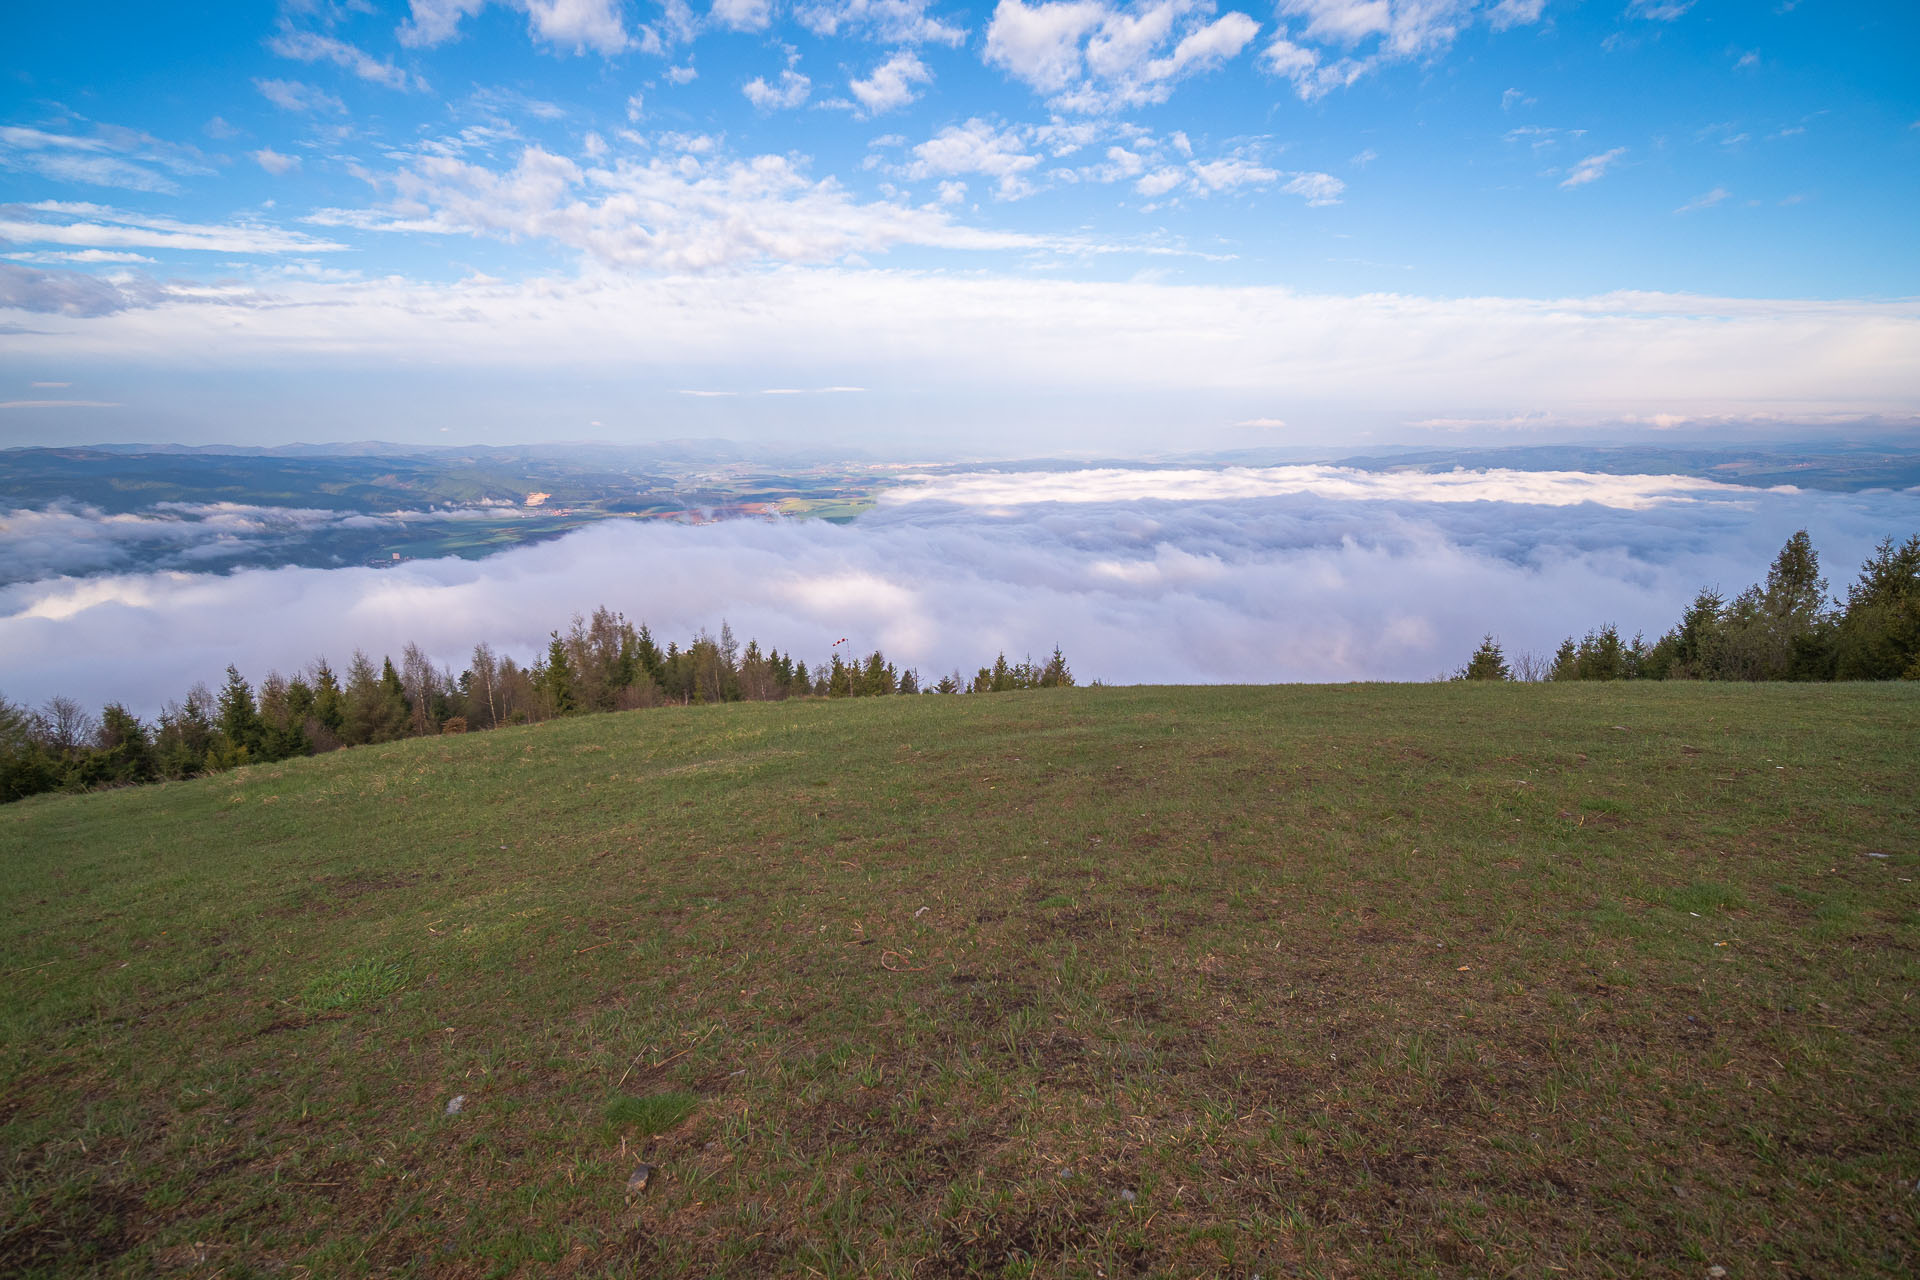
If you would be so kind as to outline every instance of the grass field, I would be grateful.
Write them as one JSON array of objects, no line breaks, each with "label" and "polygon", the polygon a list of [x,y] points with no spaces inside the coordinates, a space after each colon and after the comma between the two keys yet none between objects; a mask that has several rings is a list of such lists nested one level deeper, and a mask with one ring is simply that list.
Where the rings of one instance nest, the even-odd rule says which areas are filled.
[{"label": "grass field", "polygon": [[1576,1276],[1911,1277],[1920,1257],[1920,686],[1420,686],[1079,690],[656,710],[373,748],[165,786],[0,808],[1,1272],[8,1275]]}]

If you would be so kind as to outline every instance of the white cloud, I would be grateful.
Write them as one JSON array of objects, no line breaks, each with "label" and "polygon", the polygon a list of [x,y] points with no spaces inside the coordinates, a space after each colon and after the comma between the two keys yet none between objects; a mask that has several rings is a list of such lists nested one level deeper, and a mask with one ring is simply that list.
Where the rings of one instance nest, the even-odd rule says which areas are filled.
[{"label": "white cloud", "polygon": [[691,82],[698,78],[698,69],[690,64],[670,67],[663,73],[668,81],[677,86],[682,86]]},{"label": "white cloud", "polygon": [[[622,20],[620,0],[498,0],[505,5],[527,14],[529,35],[537,41],[567,52],[583,53],[589,49],[611,57],[635,45]],[[413,47],[430,47],[455,38],[461,21],[484,10],[490,0],[410,0],[411,18],[396,31],[401,44]]]},{"label": "white cloud", "polygon": [[[152,264],[156,259],[136,253],[95,249],[74,251],[43,251],[6,254],[8,260],[43,263],[108,264]],[[68,385],[35,383],[34,385]]]},{"label": "white cloud", "polygon": [[789,68],[781,73],[777,85],[770,85],[764,78],[758,77],[743,86],[743,93],[756,108],[765,111],[794,108],[804,104],[811,92],[811,82],[808,77]]},{"label": "white cloud", "polygon": [[361,79],[401,91],[428,88],[424,81],[389,62],[378,60],[355,46],[334,37],[306,31],[298,31],[288,27],[266,41],[268,48],[279,56],[308,63],[326,61],[345,68]]},{"label": "white cloud", "polygon": [[81,400],[13,400],[0,402],[0,408],[5,410],[69,408],[112,408],[125,407],[119,402],[112,402]]},{"label": "white cloud", "polygon": [[1544,11],[1546,0],[1500,0],[1486,11],[1489,23],[1497,32],[1516,26],[1530,25],[1538,21]]},{"label": "white cloud", "polygon": [[1282,27],[1261,55],[1261,64],[1272,73],[1292,80],[1299,98],[1310,101],[1350,85],[1374,69],[1393,63],[1435,57],[1445,52],[1464,28],[1482,19],[1496,32],[1539,22],[1545,8],[1544,0],[1500,0],[1495,4],[1477,0],[1281,0],[1277,8]]},{"label": "white cloud", "polygon": [[1022,248],[1049,243],[1036,237],[976,230],[956,223],[946,211],[887,201],[861,202],[832,179],[813,180],[789,156],[761,155],[741,160],[717,160],[713,138],[661,136],[650,159],[587,167],[538,147],[526,147],[512,170],[496,171],[455,157],[428,155],[379,181],[396,195],[385,208],[324,210],[311,218],[321,225],[352,226],[372,230],[546,240],[581,253],[601,265],[666,271],[701,271],[763,263],[831,262],[907,244],[962,250]]},{"label": "white cloud", "polygon": [[1628,152],[1626,147],[1616,147],[1605,152],[1593,154],[1580,161],[1560,184],[1561,188],[1571,188],[1591,183],[1603,177],[1612,166]]},{"label": "white cloud", "polygon": [[1723,187],[1717,187],[1687,202],[1675,210],[1676,213],[1689,213],[1714,206],[1729,198],[1731,193]]},{"label": "white cloud", "polygon": [[868,116],[876,116],[910,103],[917,97],[913,85],[932,83],[933,75],[915,54],[904,50],[896,52],[864,78],[851,80],[848,87]]},{"label": "white cloud", "polygon": [[913,161],[907,169],[908,176],[916,178],[979,174],[996,179],[1002,199],[1013,199],[1031,192],[1027,176],[1041,161],[1028,152],[1026,143],[1014,129],[997,127],[982,119],[974,118],[959,126],[950,126],[912,149]]},{"label": "white cloud", "polygon": [[0,167],[31,172],[53,180],[168,194],[181,190],[172,176],[203,176],[215,172],[196,151],[163,142],[145,133],[116,126],[94,126],[87,135],[10,125],[0,126]]},{"label": "white cloud", "polygon": [[856,35],[887,45],[935,43],[958,47],[966,41],[965,28],[928,14],[930,0],[805,0],[794,8],[794,16],[800,24],[819,36]]},{"label": "white cloud", "polygon": [[1180,168],[1166,166],[1145,174],[1135,183],[1135,190],[1140,194],[1150,199],[1158,198],[1172,191],[1188,181],[1188,173]]},{"label": "white cloud", "polygon": [[[1500,502],[1552,507],[1590,504],[1637,511],[1709,495],[1746,500],[1753,489],[1678,475],[1610,475],[1580,472],[1469,470],[1433,473],[1405,471],[1378,472],[1324,465],[1260,468],[1233,467],[1201,470],[1108,468],[1080,471],[1010,472],[991,471],[903,476],[904,484],[881,495],[884,504],[936,502],[997,509],[1047,503],[1176,502],[1238,500],[1308,494],[1345,501],[1382,500],[1440,503]],[[1271,418],[1241,425],[1284,426]]]},{"label": "white cloud", "polygon": [[[337,385],[349,370],[380,377],[434,370],[436,403],[460,398],[469,370],[495,389],[460,411],[484,419],[503,385],[622,380],[640,405],[655,386],[737,385],[743,368],[767,386],[837,382],[923,397],[916,431],[973,437],[988,429],[1100,445],[1123,429],[1167,447],[1186,438],[1166,425],[1242,415],[1248,403],[1324,432],[1371,421],[1490,417],[1489,404],[1602,424],[1668,413],[1703,420],[1817,421],[1822,414],[1880,415],[1901,423],[1920,414],[1913,353],[1920,348],[1920,301],[1738,299],[1626,292],[1578,299],[1436,298],[1387,291],[1346,298],[1277,288],[1054,280],[1013,275],[797,267],[690,275],[606,271],[628,263],[680,272],[731,262],[828,260],[890,242],[952,247],[1055,248],[1042,240],[974,232],[936,210],[865,206],[788,178],[746,199],[731,184],[773,181],[718,165],[705,187],[638,174],[614,210],[585,210],[582,192],[562,190],[560,235],[607,240],[582,276],[452,282],[272,280],[272,294],[235,326],[231,310],[165,294],[132,307],[103,281],[79,279],[114,296],[48,298],[83,315],[52,332],[9,336],[14,360],[59,369],[108,351],[125,366],[274,372],[290,404],[313,367]],[[1070,402],[1100,429],[1064,427],[1050,406]],[[636,212],[664,200],[655,238],[635,232]],[[491,234],[547,232],[534,214]],[[29,300],[54,285],[28,281]]]},{"label": "white cloud", "polygon": [[138,248],[235,254],[296,254],[341,251],[345,245],[257,223],[195,224],[159,216],[134,213],[86,203],[44,201],[31,204],[10,206],[0,214],[0,237],[23,243],[54,243],[106,249]]},{"label": "white cloud", "polygon": [[1163,166],[1142,175],[1134,186],[1138,193],[1151,199],[1167,194],[1182,186],[1199,196],[1250,188],[1263,188],[1279,184],[1282,191],[1305,198],[1311,206],[1338,204],[1347,184],[1334,176],[1318,172],[1289,172],[1280,170],[1241,154],[1203,161],[1191,161],[1183,167]]},{"label": "white cloud", "polygon": [[282,154],[267,148],[263,148],[258,150],[248,153],[265,171],[276,176],[284,175],[301,168],[301,157]]},{"label": "white cloud", "polygon": [[257,79],[253,80],[256,89],[271,102],[285,110],[300,112],[321,111],[335,114],[345,112],[345,105],[339,98],[302,82],[280,79]]},{"label": "white cloud", "polygon": [[1667,22],[1676,21],[1693,7],[1694,0],[1630,0],[1628,11],[1629,16],[1652,21]]},{"label": "white cloud", "polygon": [[1242,158],[1225,158],[1206,162],[1194,162],[1190,166],[1196,188],[1205,191],[1229,190],[1245,186],[1264,186],[1277,181],[1281,175],[1278,171]]},{"label": "white cloud", "polygon": [[1111,7],[1102,0],[1055,0],[1030,6],[1019,0],[1000,0],[988,29],[984,59],[1049,97],[1056,109],[1096,114],[1166,102],[1178,80],[1215,68],[1237,56],[1257,35],[1259,23],[1235,10],[1208,22],[1216,7],[1211,0],[1139,0],[1128,8]]},{"label": "white cloud", "polygon": [[746,32],[764,31],[771,24],[772,10],[771,0],[712,0],[710,7],[710,16],[716,24],[731,30]]},{"label": "white cloud", "polygon": [[[59,692],[92,705],[122,699],[146,715],[234,662],[252,680],[327,656],[338,669],[355,648],[395,655],[410,641],[457,671],[481,639],[525,661],[545,651],[548,630],[601,603],[647,623],[664,641],[720,625],[818,663],[842,635],[930,676],[1061,646],[1083,682],[1428,679],[1459,666],[1489,629],[1513,652],[1549,652],[1561,638],[1609,622],[1654,636],[1672,624],[1703,582],[1735,588],[1756,578],[1790,532],[1807,527],[1831,577],[1843,576],[1888,531],[1914,527],[1911,496],[1745,492],[1639,507],[1516,503],[1482,480],[1483,499],[1429,502],[1358,477],[1354,494],[1132,496],[992,508],[928,502],[889,505],[845,528],[819,521],[736,521],[700,526],[618,521],[479,561],[426,560],[384,569],[288,569],[56,579],[0,588],[0,659],[9,697],[35,702]],[[1603,495],[1611,477],[1588,477]]]},{"label": "white cloud", "polygon": [[1339,203],[1346,185],[1342,180],[1327,174],[1318,172],[1299,172],[1291,175],[1282,188],[1286,193],[1302,196],[1311,206],[1320,207]]},{"label": "white cloud", "polygon": [[1501,99],[1501,107],[1504,112],[1516,106],[1534,105],[1538,101],[1517,88],[1510,87],[1503,92]]}]

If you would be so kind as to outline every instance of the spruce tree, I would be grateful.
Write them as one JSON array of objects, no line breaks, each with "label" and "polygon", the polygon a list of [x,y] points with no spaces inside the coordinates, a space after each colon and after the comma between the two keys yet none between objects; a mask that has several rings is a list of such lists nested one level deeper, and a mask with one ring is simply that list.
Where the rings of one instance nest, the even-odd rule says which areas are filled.
[{"label": "spruce tree", "polygon": [[553,714],[557,716],[574,714],[580,709],[575,677],[568,655],[566,643],[555,630],[551,634],[551,641],[542,675],[541,687],[550,704]]},{"label": "spruce tree", "polygon": [[1491,634],[1487,634],[1468,662],[1458,678],[1475,681],[1509,681],[1512,677],[1501,647]]}]

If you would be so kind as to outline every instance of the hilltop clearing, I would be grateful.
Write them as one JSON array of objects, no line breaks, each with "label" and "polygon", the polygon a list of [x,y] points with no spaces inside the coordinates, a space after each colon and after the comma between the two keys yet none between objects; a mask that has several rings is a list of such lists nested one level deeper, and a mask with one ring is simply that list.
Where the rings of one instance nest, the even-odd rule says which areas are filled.
[{"label": "hilltop clearing", "polygon": [[1414,686],[1086,689],[667,708],[372,746],[114,793],[34,798],[0,809],[1,1273],[28,1275],[1323,1275],[1911,1276],[1919,1265],[1920,685],[1456,684]]}]

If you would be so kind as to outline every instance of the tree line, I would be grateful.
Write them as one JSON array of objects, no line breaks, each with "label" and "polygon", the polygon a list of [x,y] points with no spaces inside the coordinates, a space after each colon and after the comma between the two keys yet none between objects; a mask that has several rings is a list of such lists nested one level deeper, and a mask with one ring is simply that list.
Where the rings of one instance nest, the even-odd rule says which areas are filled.
[{"label": "tree line", "polygon": [[1057,645],[1046,662],[1009,662],[1004,652],[969,679],[957,670],[930,682],[875,650],[864,657],[843,657],[838,648],[814,666],[750,639],[743,648],[725,621],[716,637],[703,631],[684,646],[672,640],[662,649],[648,628],[603,607],[551,634],[546,652],[526,666],[481,642],[459,674],[436,666],[416,644],[404,646],[399,664],[356,651],[343,673],[322,658],[290,677],[272,671],[255,687],[231,664],[218,691],[199,683],[148,724],[119,703],[108,704],[97,717],[71,698],[54,697],[38,710],[0,700],[0,803],[47,791],[75,791],[191,777],[242,766],[404,738],[485,730],[585,713],[725,702],[927,694],[973,694],[1072,686],[1075,678]]},{"label": "tree line", "polygon": [[1454,678],[1472,680],[1579,680],[1678,679],[1766,681],[1920,680],[1920,534],[1900,543],[1884,538],[1842,598],[1832,595],[1806,530],[1789,537],[1763,580],[1728,598],[1718,588],[1703,587],[1672,628],[1649,644],[1641,634],[1626,642],[1612,623],[1598,627],[1577,641],[1569,636],[1550,659],[1525,654],[1511,660],[1489,633]]}]

